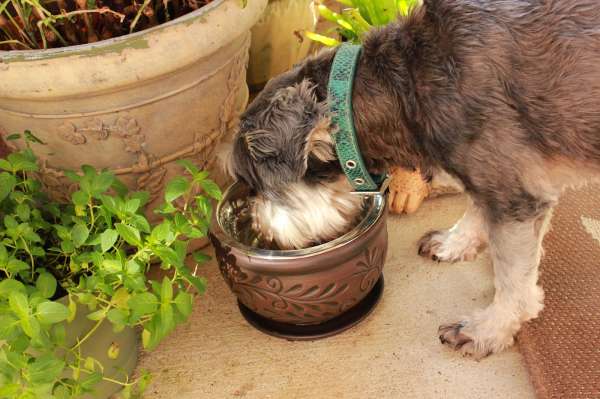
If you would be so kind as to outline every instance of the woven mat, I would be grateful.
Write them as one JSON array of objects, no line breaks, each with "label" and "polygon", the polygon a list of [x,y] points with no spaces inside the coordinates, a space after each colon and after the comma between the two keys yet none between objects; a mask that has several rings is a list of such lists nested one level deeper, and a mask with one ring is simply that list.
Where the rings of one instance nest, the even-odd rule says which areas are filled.
[{"label": "woven mat", "polygon": [[545,255],[541,264],[541,283],[545,290],[545,308],[540,317],[524,326],[519,336],[519,345],[539,399],[600,399],[600,186],[590,186],[577,191],[570,191],[562,197],[552,220],[552,228],[544,241]]}]

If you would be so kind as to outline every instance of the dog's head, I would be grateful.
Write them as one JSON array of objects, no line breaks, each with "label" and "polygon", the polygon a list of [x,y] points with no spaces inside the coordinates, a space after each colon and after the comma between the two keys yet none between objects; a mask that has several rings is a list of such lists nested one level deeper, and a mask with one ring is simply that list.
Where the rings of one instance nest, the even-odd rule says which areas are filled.
[{"label": "dog's head", "polygon": [[235,138],[229,164],[230,174],[249,185],[256,195],[252,205],[255,224],[264,234],[273,239],[283,248],[302,248],[314,243],[333,239],[351,225],[360,209],[361,198],[350,194],[351,188],[343,175],[335,154],[331,121],[326,100],[318,97],[316,83],[302,75],[301,66],[270,81],[241,117],[240,128]]}]

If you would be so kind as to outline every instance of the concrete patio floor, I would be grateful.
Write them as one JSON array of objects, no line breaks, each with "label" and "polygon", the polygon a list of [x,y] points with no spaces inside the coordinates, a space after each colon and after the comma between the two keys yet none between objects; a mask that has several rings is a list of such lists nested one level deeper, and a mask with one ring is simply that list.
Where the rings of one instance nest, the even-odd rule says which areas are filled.
[{"label": "concrete patio floor", "polygon": [[487,305],[493,294],[491,265],[486,254],[475,262],[450,265],[436,264],[420,258],[416,253],[415,242],[428,229],[450,226],[461,215],[465,205],[464,196],[452,196],[427,201],[415,216],[392,216],[388,227],[390,250],[385,268],[385,290],[381,301],[373,313],[359,325],[338,336],[314,342],[289,342],[262,334],[247,324],[237,310],[235,299],[220,276],[215,263],[204,265],[202,272],[208,279],[210,290],[199,300],[189,323],[181,327],[153,352],[143,354],[139,366],[153,372],[154,379],[145,396],[150,398],[186,399],[231,398],[339,398],[388,398],[525,399],[534,397],[521,356],[515,348],[477,362],[454,353],[440,344],[435,331],[441,322],[453,321],[477,307]]}]

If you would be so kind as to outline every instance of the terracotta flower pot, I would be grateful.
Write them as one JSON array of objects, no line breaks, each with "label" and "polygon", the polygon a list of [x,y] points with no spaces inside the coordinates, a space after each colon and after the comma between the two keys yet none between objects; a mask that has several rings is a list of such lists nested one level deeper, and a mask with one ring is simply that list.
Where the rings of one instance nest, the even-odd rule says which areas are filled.
[{"label": "terracotta flower pot", "polygon": [[[68,197],[72,188],[64,177],[63,169],[77,169],[83,164],[113,170],[130,188],[149,191],[153,200],[161,196],[163,185],[170,177],[182,173],[175,161],[182,158],[192,159],[199,167],[211,169],[215,145],[235,126],[237,117],[247,103],[248,91],[245,75],[250,39],[250,30],[263,13],[268,0],[252,0],[243,8],[241,0],[214,0],[210,4],[180,18],[147,30],[97,43],[56,49],[24,51],[0,51],[0,134],[4,136],[30,130],[47,145],[33,145],[34,151],[42,163],[42,180],[47,190],[57,199]],[[10,142],[20,147],[22,143]]]},{"label": "terracotta flower pot", "polygon": [[313,43],[302,35],[305,30],[311,31],[315,29],[318,18],[313,0],[270,0],[264,13],[252,29],[252,41],[250,49],[250,57],[248,69],[248,83],[253,91],[260,90],[269,79],[288,70],[301,60],[307,56]]},{"label": "terracotta flower pot", "polygon": [[371,291],[380,278],[387,253],[386,202],[383,196],[372,197],[368,200],[364,218],[354,229],[336,240],[307,249],[284,251],[276,251],[253,248],[241,243],[233,237],[231,228],[232,210],[229,202],[248,195],[237,182],[227,190],[222,201],[217,208],[211,230],[211,240],[216,249],[216,256],[222,275],[234,294],[243,305],[262,317],[276,322],[297,325],[312,325],[324,323],[339,317],[359,304]]}]

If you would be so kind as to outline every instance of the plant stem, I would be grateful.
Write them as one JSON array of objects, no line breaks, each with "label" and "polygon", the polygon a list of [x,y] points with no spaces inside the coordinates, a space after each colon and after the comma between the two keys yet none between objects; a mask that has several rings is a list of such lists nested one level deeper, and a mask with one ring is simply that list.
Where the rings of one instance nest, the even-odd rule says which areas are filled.
[{"label": "plant stem", "polygon": [[[106,318],[101,318],[103,319],[98,320],[95,325],[91,328],[81,340],[78,340],[77,344],[76,344],[71,348],[71,352],[72,351],[80,347],[86,340],[90,338],[90,337],[99,327],[105,319]],[[108,306],[105,311],[109,311],[107,310],[112,306]]]},{"label": "plant stem", "polygon": [[24,237],[20,237],[20,238],[24,245],[26,251],[29,256],[31,265],[31,278],[33,282],[35,275],[35,262],[33,256],[30,251],[26,241],[22,238]]},{"label": "plant stem", "polygon": [[130,383],[126,382],[122,382],[108,377],[103,377],[103,380],[109,382],[125,387],[127,386],[131,386],[135,385],[135,382]]}]

